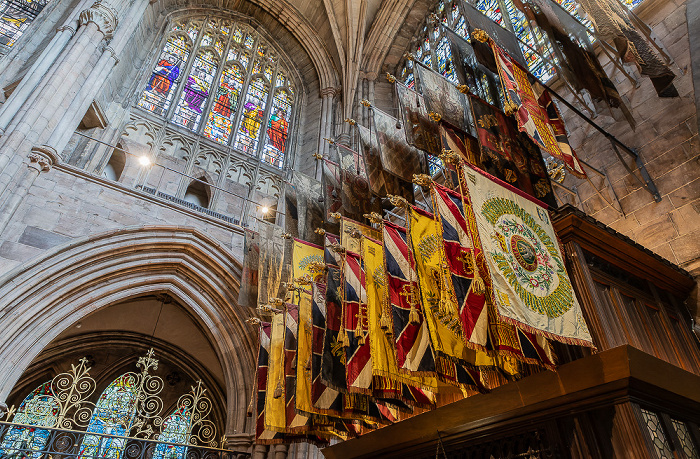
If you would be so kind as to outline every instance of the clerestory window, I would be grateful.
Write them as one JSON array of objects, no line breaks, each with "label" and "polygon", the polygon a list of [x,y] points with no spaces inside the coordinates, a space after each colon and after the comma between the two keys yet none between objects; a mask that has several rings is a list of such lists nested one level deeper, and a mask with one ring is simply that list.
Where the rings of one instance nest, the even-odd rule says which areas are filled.
[{"label": "clerestory window", "polygon": [[11,49],[33,21],[47,4],[49,0],[0,0],[0,57],[7,53]]},{"label": "clerestory window", "polygon": [[138,105],[143,108],[172,122],[223,145],[229,145],[240,152],[257,157],[262,161],[279,168],[283,167],[295,101],[295,90],[289,79],[289,73],[269,43],[247,25],[220,18],[189,18],[174,23],[165,37],[165,44],[155,64]]}]

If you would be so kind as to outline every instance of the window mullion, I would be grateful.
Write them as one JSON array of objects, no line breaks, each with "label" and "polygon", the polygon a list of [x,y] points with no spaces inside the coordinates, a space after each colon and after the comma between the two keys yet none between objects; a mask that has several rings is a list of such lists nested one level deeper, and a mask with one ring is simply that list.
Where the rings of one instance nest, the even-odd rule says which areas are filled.
[{"label": "window mullion", "polygon": [[[206,17],[203,22],[201,27],[198,32],[197,39],[193,45],[192,52],[189,57],[186,67],[182,74],[182,82],[186,82],[186,78],[188,77],[194,62],[200,49],[200,45],[203,38],[207,23],[210,17]],[[173,98],[173,102],[168,109],[168,113],[165,115],[166,120],[170,121],[176,109],[179,104],[179,100],[184,89],[185,84],[179,84],[175,94]]]}]

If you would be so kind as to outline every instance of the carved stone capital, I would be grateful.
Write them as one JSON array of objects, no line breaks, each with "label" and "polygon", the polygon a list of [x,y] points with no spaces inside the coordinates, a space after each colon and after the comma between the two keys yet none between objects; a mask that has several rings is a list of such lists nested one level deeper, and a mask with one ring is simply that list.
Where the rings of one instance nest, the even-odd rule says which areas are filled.
[{"label": "carved stone capital", "polygon": [[112,59],[115,61],[113,65],[117,65],[119,63],[119,59],[115,51],[112,47],[108,46],[105,46],[103,50],[103,52],[107,52],[111,54]]},{"label": "carved stone capital", "polygon": [[71,34],[71,36],[75,34],[76,30],[75,26],[72,24],[68,25],[64,25],[56,29],[56,32],[60,32],[67,31]]},{"label": "carved stone capital", "polygon": [[116,10],[101,3],[101,1],[97,1],[89,8],[81,12],[79,19],[80,25],[85,25],[91,22],[94,23],[107,39],[111,38],[118,24],[117,14]]},{"label": "carved stone capital", "polygon": [[59,162],[59,157],[55,149],[46,145],[38,146],[32,148],[28,156],[29,161],[28,168],[34,169],[40,173],[49,171],[53,165]]},{"label": "carved stone capital", "polygon": [[252,446],[254,439],[252,434],[240,433],[234,434],[227,434],[226,437],[225,447],[232,450],[239,452],[245,452]]},{"label": "carved stone capital", "polygon": [[340,91],[340,89],[335,87],[327,87],[322,89],[321,90],[321,95],[325,97],[328,96],[335,97]]}]

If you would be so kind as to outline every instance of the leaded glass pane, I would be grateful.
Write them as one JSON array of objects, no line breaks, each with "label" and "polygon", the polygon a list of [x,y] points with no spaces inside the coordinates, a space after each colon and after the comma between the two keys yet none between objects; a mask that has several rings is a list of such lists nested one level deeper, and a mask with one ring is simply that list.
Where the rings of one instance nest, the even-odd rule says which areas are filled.
[{"label": "leaded glass pane", "polygon": [[700,459],[700,455],[695,444],[694,440],[693,440],[687,425],[683,422],[672,418],[672,426],[677,435],[680,445],[687,459]]},{"label": "leaded glass pane", "polygon": [[[136,395],[135,376],[128,374],[121,376],[111,383],[101,395],[95,407],[87,429],[87,433],[97,433],[116,436],[124,436],[128,435],[135,414],[137,399]],[[84,438],[80,448],[80,457],[87,456],[98,457],[110,459],[119,459],[126,444],[126,440],[109,436],[91,435],[87,434]]]},{"label": "leaded glass pane", "polygon": [[254,155],[257,148],[259,135],[267,102],[267,97],[269,92],[269,88],[262,78],[258,77],[251,82],[248,88],[243,108],[243,113],[239,125],[234,147],[248,154]]},{"label": "leaded glass pane", "polygon": [[455,72],[452,60],[451,46],[447,38],[443,37],[437,46],[435,52],[437,57],[438,71],[455,84],[458,84],[458,78]]},{"label": "leaded glass pane", "polygon": [[[40,427],[51,427],[55,425],[59,408],[58,403],[53,396],[51,390],[51,382],[49,381],[39,386],[24,399],[13,418],[14,423]],[[41,429],[12,426],[6,433],[0,446],[0,457],[32,458],[37,459],[41,456],[40,452],[46,444],[51,431]],[[30,451],[38,451],[33,453]]]},{"label": "leaded glass pane", "polygon": [[667,438],[662,426],[659,416],[655,413],[645,409],[641,409],[642,416],[645,422],[652,441],[653,446],[659,458],[660,459],[673,459],[674,457]]},{"label": "leaded glass pane", "polygon": [[491,19],[498,24],[504,26],[504,22],[500,6],[496,0],[478,0],[475,5],[477,9],[478,9],[488,16]]},{"label": "leaded glass pane", "polygon": [[37,16],[47,4],[49,0],[0,0],[0,56],[7,53],[17,41]]},{"label": "leaded glass pane", "polygon": [[217,60],[215,55],[212,51],[204,50],[199,53],[196,58],[189,74],[172,120],[174,123],[195,131],[199,126],[217,68]]},{"label": "leaded glass pane", "polygon": [[265,138],[265,145],[262,154],[261,160],[274,166],[281,168],[283,163],[290,118],[293,103],[293,99],[283,90],[278,90],[273,99],[271,113]]},{"label": "leaded glass pane", "polygon": [[227,144],[231,134],[233,122],[238,107],[238,103],[243,86],[244,78],[243,72],[236,64],[227,68],[222,74],[219,86],[217,90],[216,96],[204,133],[207,137],[216,141],[222,144]]},{"label": "leaded glass pane", "polygon": [[185,457],[187,447],[183,445],[188,443],[188,431],[191,421],[191,411],[182,406],[169,416],[164,422],[162,431],[156,440],[165,443],[160,443],[156,448],[153,455],[153,459],[181,459]]},{"label": "leaded glass pane", "polygon": [[180,80],[180,74],[184,68],[188,58],[190,50],[188,41],[185,36],[178,34],[168,39],[160,56],[140,101],[138,105],[143,108],[161,116],[166,114],[170,106]]}]

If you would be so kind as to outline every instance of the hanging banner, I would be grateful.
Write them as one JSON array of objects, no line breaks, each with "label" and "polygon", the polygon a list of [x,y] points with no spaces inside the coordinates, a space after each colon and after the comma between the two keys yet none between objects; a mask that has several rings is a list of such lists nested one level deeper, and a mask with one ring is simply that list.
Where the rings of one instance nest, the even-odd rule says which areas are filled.
[{"label": "hanging banner", "polygon": [[258,305],[258,290],[259,260],[260,250],[259,243],[260,239],[258,233],[248,229],[244,229],[243,264],[239,293],[237,301],[239,306],[244,307],[256,308]]},{"label": "hanging banner", "polygon": [[441,151],[439,139],[438,124],[429,118],[425,103],[423,96],[412,90],[397,81],[395,84],[398,102],[403,124],[403,129],[407,142],[417,148],[426,152],[431,155],[436,156],[440,155]]},{"label": "hanging banner", "polygon": [[261,322],[259,332],[259,341],[258,364],[256,374],[256,385],[257,393],[255,398],[256,410],[256,429],[255,440],[257,444],[271,444],[282,443],[285,437],[279,433],[265,429],[265,409],[268,375],[268,368],[272,323]]},{"label": "hanging banner", "polygon": [[283,278],[285,274],[284,270],[285,250],[285,239],[282,238],[283,232],[282,228],[273,224],[263,221],[259,221],[260,250],[258,272],[259,276],[258,291],[258,304],[268,304],[275,298],[283,298],[287,291],[282,286]]},{"label": "hanging banner", "polygon": [[446,123],[467,133],[476,134],[468,96],[460,92],[454,84],[438,73],[421,65],[416,63],[414,69],[428,111],[434,119],[439,119],[441,123]]},{"label": "hanging banner", "polygon": [[341,291],[342,286],[340,269],[329,267],[327,274],[327,283],[325,309],[326,313],[326,329],[324,335],[321,369],[321,379],[325,385],[336,390],[346,392],[347,388],[345,364],[346,364],[345,343],[344,335],[340,334],[342,326],[342,308]]},{"label": "hanging banner", "polygon": [[286,418],[286,400],[284,392],[285,386],[285,375],[284,358],[285,348],[284,344],[285,334],[285,313],[274,313],[272,321],[272,328],[270,340],[270,345],[268,367],[268,376],[266,390],[266,394],[264,424],[266,430],[277,432],[285,432],[287,427]]},{"label": "hanging banner", "polygon": [[411,182],[414,174],[424,174],[428,172],[427,159],[424,152],[407,144],[405,131],[399,120],[376,108],[371,108],[379,142],[380,161],[384,170],[407,182]]},{"label": "hanging banner", "polygon": [[557,239],[546,209],[526,195],[502,183],[498,183],[477,170],[466,166],[464,182],[475,214],[478,242],[483,249],[488,271],[489,293],[499,315],[503,320],[529,332],[569,344],[593,347],[590,334],[564,265]]},{"label": "hanging banner", "polygon": [[346,251],[343,272],[344,296],[343,300],[344,316],[344,325],[348,340],[346,348],[346,375],[348,390],[352,392],[371,394],[372,375],[371,371],[372,367],[370,345],[368,338],[367,307],[367,301],[362,264],[359,254]]},{"label": "hanging banner", "polygon": [[323,244],[322,236],[315,233],[315,229],[323,227],[324,217],[324,211],[323,204],[318,199],[323,192],[321,183],[302,173],[294,171],[292,177],[292,185],[286,187],[285,193],[286,213],[285,217],[286,231],[294,237],[317,244]]}]

